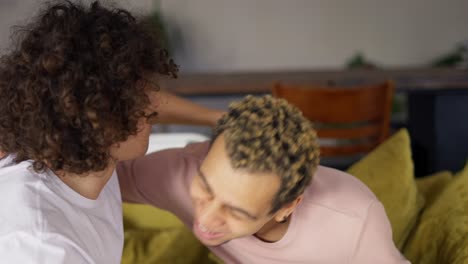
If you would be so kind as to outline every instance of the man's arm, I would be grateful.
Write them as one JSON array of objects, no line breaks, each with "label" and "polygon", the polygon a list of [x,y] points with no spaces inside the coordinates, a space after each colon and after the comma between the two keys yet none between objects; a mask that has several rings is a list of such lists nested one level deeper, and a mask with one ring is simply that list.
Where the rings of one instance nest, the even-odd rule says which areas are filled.
[{"label": "man's arm", "polygon": [[184,148],[171,149],[155,152],[140,158],[133,160],[120,162],[117,166],[117,172],[123,201],[129,202],[150,204],[160,208],[172,211],[171,208],[175,200],[177,200],[179,195],[187,195],[189,190],[187,188],[190,184],[185,180],[197,173],[198,169],[208,150],[209,142],[191,144]]},{"label": "man's arm", "polygon": [[384,264],[411,264],[403,257],[394,244],[392,237],[392,229],[386,214],[384,208],[380,202],[376,200],[369,207],[366,221],[363,228],[360,236],[352,263],[367,264],[379,263]]},{"label": "man's arm", "polygon": [[7,153],[0,150],[0,159],[1,159],[7,156]]},{"label": "man's arm", "polygon": [[208,108],[194,103],[165,91],[161,90],[158,94],[156,100],[152,101],[155,103],[158,114],[157,123],[168,124],[180,124],[197,125],[214,127],[224,113],[223,111]]}]

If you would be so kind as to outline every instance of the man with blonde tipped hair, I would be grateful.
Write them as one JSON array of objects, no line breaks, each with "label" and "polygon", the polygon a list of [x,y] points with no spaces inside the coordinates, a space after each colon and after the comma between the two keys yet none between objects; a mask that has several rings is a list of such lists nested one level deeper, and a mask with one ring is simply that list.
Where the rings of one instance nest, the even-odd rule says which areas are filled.
[{"label": "man with blonde tipped hair", "polygon": [[239,102],[232,104],[228,112],[218,123],[214,139],[209,142],[192,144],[182,149],[172,149],[154,153],[135,160],[121,163],[116,167],[121,186],[126,186],[126,190],[122,193],[123,199],[129,202],[146,203],[172,212],[191,228],[196,237],[226,263],[370,263],[408,263],[393,244],[391,227],[382,205],[368,188],[356,178],[341,171],[319,166],[319,148],[316,133],[309,122],[304,118],[300,111],[282,99],[276,99],[270,96],[258,97],[250,96]]}]

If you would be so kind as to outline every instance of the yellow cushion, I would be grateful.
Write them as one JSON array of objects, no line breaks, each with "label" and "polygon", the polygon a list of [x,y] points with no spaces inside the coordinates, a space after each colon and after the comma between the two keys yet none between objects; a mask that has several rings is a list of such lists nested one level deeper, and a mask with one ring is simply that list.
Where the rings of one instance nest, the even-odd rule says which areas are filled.
[{"label": "yellow cushion", "polygon": [[133,228],[143,229],[160,228],[165,228],[186,227],[176,216],[169,212],[164,210],[159,209],[149,205],[141,204],[123,203],[123,210],[124,224],[126,229]]},{"label": "yellow cushion", "polygon": [[185,228],[176,228],[172,229],[143,229],[125,230],[125,237],[124,251],[122,259],[122,264],[147,263],[178,263],[182,264],[189,263],[208,263],[208,249],[199,243],[189,230]]},{"label": "yellow cushion", "polygon": [[411,157],[410,141],[408,133],[406,129],[401,129],[390,138],[361,160],[349,168],[348,172],[357,177],[369,187],[383,204],[393,229],[393,239],[398,248],[402,248],[407,238],[409,233],[415,224],[419,213],[424,204],[424,198],[419,193],[414,179],[413,168],[413,163]]},{"label": "yellow cushion", "polygon": [[442,191],[446,187],[453,177],[452,173],[449,171],[443,171],[421,178],[417,178],[416,181],[419,192],[424,196],[425,200],[425,208],[430,207],[434,201]]},{"label": "yellow cushion", "polygon": [[209,250],[198,241],[187,227],[175,216],[169,212],[146,205],[142,205],[123,203],[124,225],[124,235],[125,239],[122,260],[122,264],[132,264],[173,263],[177,264],[194,263],[216,263],[214,259],[209,256]]},{"label": "yellow cushion", "polygon": [[405,248],[404,253],[407,258],[413,263],[428,264],[444,263],[459,264],[465,263],[468,259],[468,164],[461,172],[454,176],[450,182],[434,200],[430,206],[426,207],[420,219],[418,227],[414,231]]}]

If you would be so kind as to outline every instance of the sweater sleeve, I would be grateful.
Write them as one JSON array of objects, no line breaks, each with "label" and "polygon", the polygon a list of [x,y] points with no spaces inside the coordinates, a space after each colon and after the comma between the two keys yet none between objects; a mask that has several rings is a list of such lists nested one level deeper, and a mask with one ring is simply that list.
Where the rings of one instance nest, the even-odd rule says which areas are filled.
[{"label": "sweater sleeve", "polygon": [[171,203],[177,198],[178,194],[185,195],[188,189],[186,180],[196,173],[208,150],[209,142],[191,144],[184,148],[179,148],[171,149],[155,152],[134,160],[120,162],[117,167],[117,173],[121,190],[123,201],[137,203],[149,204],[170,211]]},{"label": "sweater sleeve", "polygon": [[374,263],[389,264],[409,264],[410,262],[405,259],[396,247],[392,238],[392,229],[382,204],[375,199],[370,205],[364,225],[361,231],[360,237],[353,257],[351,263],[356,264],[370,264]]}]

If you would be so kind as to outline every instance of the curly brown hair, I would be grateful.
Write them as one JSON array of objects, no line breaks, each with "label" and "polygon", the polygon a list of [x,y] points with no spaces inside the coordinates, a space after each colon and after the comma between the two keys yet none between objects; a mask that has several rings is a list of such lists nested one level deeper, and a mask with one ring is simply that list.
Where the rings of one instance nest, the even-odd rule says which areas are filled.
[{"label": "curly brown hair", "polygon": [[111,160],[110,147],[114,144],[124,141],[131,135],[137,134],[137,122],[145,116],[145,110],[150,102],[147,94],[148,90],[158,90],[157,85],[148,85],[145,76],[156,74],[176,77],[177,67],[168,56],[167,51],[160,46],[160,39],[157,33],[141,23],[126,10],[114,8],[107,8],[94,1],[89,7],[69,1],[61,1],[47,4],[44,9],[32,23],[16,28],[13,38],[17,43],[0,61],[0,149],[8,153],[15,153],[17,162],[30,159],[34,161],[33,166],[36,171],[48,168],[54,171],[61,170],[78,174],[103,170]]},{"label": "curly brown hair", "polygon": [[272,203],[271,215],[288,203],[293,201],[302,194],[310,182],[317,168],[319,161],[319,148],[317,136],[311,122],[307,120],[297,108],[288,103],[283,99],[274,98],[270,96],[256,97],[248,96],[242,100],[231,104],[227,114],[220,119],[215,131],[215,139],[222,133],[225,139],[226,149],[233,168],[240,169],[246,169],[252,172],[272,172],[280,177],[281,185]]}]

